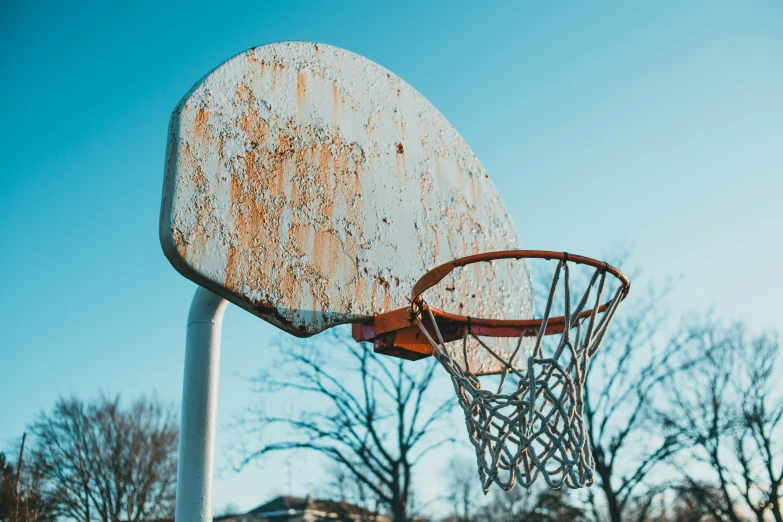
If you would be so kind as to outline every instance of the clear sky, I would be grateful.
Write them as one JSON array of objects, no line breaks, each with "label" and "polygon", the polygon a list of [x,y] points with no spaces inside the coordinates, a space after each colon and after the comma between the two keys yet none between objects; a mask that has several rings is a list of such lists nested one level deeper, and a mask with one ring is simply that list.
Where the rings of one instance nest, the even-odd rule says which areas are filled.
[{"label": "clear sky", "polygon": [[[470,144],[503,196],[525,247],[577,252],[599,257],[622,242],[634,248],[631,263],[652,279],[681,278],[671,302],[675,310],[714,310],[718,316],[748,321],[754,329],[781,329],[783,246],[783,1],[762,0],[665,2],[449,2],[229,2],[145,3],[5,2],[0,9],[0,230],[0,326],[0,448],[12,443],[39,409],[50,409],[59,393],[93,397],[101,391],[129,396],[156,391],[164,400],[179,401],[186,313],[195,287],[172,269],[159,249],[157,230],[167,125],[171,109],[197,80],[222,61],[250,47],[282,40],[308,40],[337,45],[370,58],[402,77],[438,107]],[[287,492],[279,477],[254,468],[237,475],[226,470],[224,454],[231,419],[253,399],[244,376],[274,360],[273,328],[235,307],[226,316],[221,374],[219,451],[215,506],[231,502],[248,509],[274,494]],[[294,476],[292,493],[305,494],[315,478]]]}]

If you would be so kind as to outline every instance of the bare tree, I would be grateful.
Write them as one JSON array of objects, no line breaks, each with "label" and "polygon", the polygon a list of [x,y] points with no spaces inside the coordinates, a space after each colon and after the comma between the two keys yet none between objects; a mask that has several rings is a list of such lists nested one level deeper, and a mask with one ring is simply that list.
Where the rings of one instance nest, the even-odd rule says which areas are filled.
[{"label": "bare tree", "polygon": [[79,521],[100,520],[104,522],[113,522],[121,519],[135,522],[170,516],[173,512],[178,426],[172,411],[156,400],[137,400],[126,409],[122,408],[118,397],[112,399],[104,398],[86,403],[73,397],[59,399],[52,412],[40,414],[31,427],[34,443],[31,453],[31,461],[43,478],[45,486],[54,499],[60,515]]},{"label": "bare tree", "polygon": [[[387,510],[395,522],[406,522],[411,511],[413,471],[424,455],[450,438],[447,434],[438,434],[437,429],[454,405],[454,399],[434,401],[431,388],[438,363],[433,359],[413,363],[374,354],[370,345],[354,343],[345,329],[335,329],[318,338],[325,346],[319,346],[317,341],[284,341],[284,360],[270,372],[264,372],[254,380],[263,397],[283,392],[298,394],[292,412],[271,412],[265,408],[256,408],[250,411],[245,423],[253,437],[261,439],[261,446],[246,452],[242,465],[272,452],[299,450],[309,450],[321,454],[343,469]],[[284,436],[272,436],[281,426],[288,432]]]},{"label": "bare tree", "polygon": [[497,489],[472,520],[486,522],[580,522],[586,519],[583,509],[572,504],[569,490],[552,490],[545,486],[535,486],[529,490],[519,487],[507,492]]},{"label": "bare tree", "polygon": [[572,492],[566,489],[555,491],[540,483],[527,490],[521,487],[517,487],[510,491],[495,489],[487,498],[482,493],[480,482],[476,478],[476,465],[466,460],[452,459],[447,467],[444,483],[447,484],[448,493],[442,497],[449,503],[453,512],[442,522],[518,522],[522,521],[535,522],[579,522],[586,519],[583,508],[575,504]]},{"label": "bare tree", "polygon": [[[746,519],[745,514],[753,514],[758,522],[764,522],[768,513],[778,522],[782,522],[780,504],[781,486],[783,482],[783,400],[775,374],[779,351],[777,339],[764,335],[749,340],[741,324],[726,328],[712,321],[703,330],[702,335],[695,339],[693,349],[706,353],[705,361],[689,370],[688,378],[669,388],[671,407],[661,414],[663,424],[668,431],[689,442],[688,459],[677,466],[682,477],[684,490],[717,520],[740,522]],[[690,462],[698,463],[696,469],[711,472],[712,476],[707,481],[695,475]]]},{"label": "bare tree", "polygon": [[652,472],[682,447],[680,440],[671,434],[658,437],[651,423],[652,413],[658,408],[657,399],[663,386],[693,364],[694,359],[684,350],[693,334],[688,328],[667,336],[666,305],[668,287],[643,293],[631,294],[618,313],[588,373],[585,391],[584,411],[595,462],[597,488],[592,488],[586,492],[591,515],[594,520],[627,521],[644,521],[649,517],[656,496],[666,489],[663,483],[652,481]]},{"label": "bare tree", "polygon": [[9,460],[4,453],[0,453],[0,521],[4,522],[14,520],[15,517],[14,512],[17,498],[16,491],[16,486],[18,482],[18,476]]},{"label": "bare tree", "polygon": [[477,477],[477,470],[475,461],[471,462],[466,459],[460,459],[454,456],[449,462],[445,475],[447,491],[443,497],[451,507],[453,512],[451,519],[456,522],[471,522],[481,502],[481,486],[480,481]]},{"label": "bare tree", "polygon": [[11,463],[13,459],[8,458],[4,453],[0,452],[0,522],[53,522],[56,518],[53,503],[42,487],[40,475],[36,469],[24,463],[24,437],[16,459],[16,469]]},{"label": "bare tree", "polygon": [[352,472],[344,466],[332,462],[327,466],[326,471],[330,479],[323,490],[324,498],[336,499],[341,504],[350,504],[363,508],[361,513],[351,513],[351,520],[362,522],[374,522],[381,520],[379,500],[369,489],[366,485],[356,480]]},{"label": "bare tree", "polygon": [[743,342],[739,345],[744,348],[741,360],[743,371],[740,378],[739,389],[742,399],[739,413],[741,422],[734,435],[734,452],[742,469],[741,491],[746,501],[752,504],[751,491],[757,491],[760,497],[757,501],[758,506],[766,505],[772,513],[776,522],[783,522],[781,510],[781,495],[783,491],[783,395],[780,391],[779,364],[780,349],[777,338],[762,335],[749,342]]},{"label": "bare tree", "polygon": [[721,493],[707,484],[700,483],[693,487],[683,485],[672,489],[676,494],[676,498],[670,510],[672,514],[664,520],[670,520],[674,522],[703,522],[715,520],[716,518],[720,519],[720,514],[709,507],[720,504]]}]

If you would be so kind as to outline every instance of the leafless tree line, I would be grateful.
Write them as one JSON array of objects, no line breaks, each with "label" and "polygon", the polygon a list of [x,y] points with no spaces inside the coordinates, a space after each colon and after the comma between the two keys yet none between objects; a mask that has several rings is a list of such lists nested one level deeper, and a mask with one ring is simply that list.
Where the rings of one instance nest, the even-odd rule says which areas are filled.
[{"label": "leafless tree line", "polygon": [[0,522],[45,522],[61,519],[89,522],[148,521],[172,517],[173,511],[178,433],[178,424],[170,409],[155,399],[140,399],[123,408],[118,397],[86,402],[73,397],[59,399],[51,412],[41,413],[30,426],[26,446],[20,447],[18,463],[14,466],[0,453],[3,474],[0,489]]},{"label": "leafless tree line", "polygon": [[705,355],[699,364],[687,369],[678,379],[668,378],[666,387],[668,408],[657,411],[656,420],[665,432],[679,439],[683,447],[682,454],[671,464],[677,469],[680,480],[677,490],[697,505],[705,517],[733,522],[748,520],[783,522],[780,497],[783,477],[783,404],[778,339],[770,335],[750,336],[740,324],[724,328],[708,324],[698,329],[692,347]]},{"label": "leafless tree line", "polygon": [[27,435],[23,435],[19,448],[19,454],[15,462],[4,453],[0,453],[0,521],[18,522],[16,521],[49,522],[54,520],[54,506],[50,499],[41,493],[41,475],[38,469],[24,469],[24,452]]}]

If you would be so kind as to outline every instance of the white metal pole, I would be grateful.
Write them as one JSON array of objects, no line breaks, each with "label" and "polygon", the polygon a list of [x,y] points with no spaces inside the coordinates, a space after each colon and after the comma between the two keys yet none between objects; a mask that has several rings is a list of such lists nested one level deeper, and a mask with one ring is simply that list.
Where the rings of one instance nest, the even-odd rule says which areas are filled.
[{"label": "white metal pole", "polygon": [[188,316],[182,402],[177,479],[177,493],[175,518],[177,522],[210,522],[212,518],[212,490],[218,390],[220,349],[222,321],[228,302],[206,289],[199,286],[194,296]]}]

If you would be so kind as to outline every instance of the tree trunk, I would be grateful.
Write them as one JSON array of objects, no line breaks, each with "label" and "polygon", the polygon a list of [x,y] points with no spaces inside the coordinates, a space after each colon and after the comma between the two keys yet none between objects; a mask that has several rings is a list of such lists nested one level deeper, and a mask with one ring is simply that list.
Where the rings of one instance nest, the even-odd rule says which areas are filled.
[{"label": "tree trunk", "polygon": [[400,463],[396,462],[394,468],[391,484],[391,503],[390,507],[392,518],[392,522],[407,522],[406,515],[406,510],[405,499],[403,496],[400,473]]},{"label": "tree trunk", "polygon": [[604,492],[606,499],[611,522],[622,522],[621,516],[621,512],[617,497],[611,486],[611,475],[605,468],[603,474],[600,469],[598,472],[601,479],[601,488]]},{"label": "tree trunk", "polygon": [[404,504],[397,498],[394,502],[392,506],[392,522],[407,522],[406,511]]},{"label": "tree trunk", "polygon": [[774,518],[776,522],[783,522],[783,515],[781,512],[780,502],[781,503],[779,496],[777,493],[778,484],[773,484],[773,490],[771,494],[771,498],[772,504],[771,508]]}]

